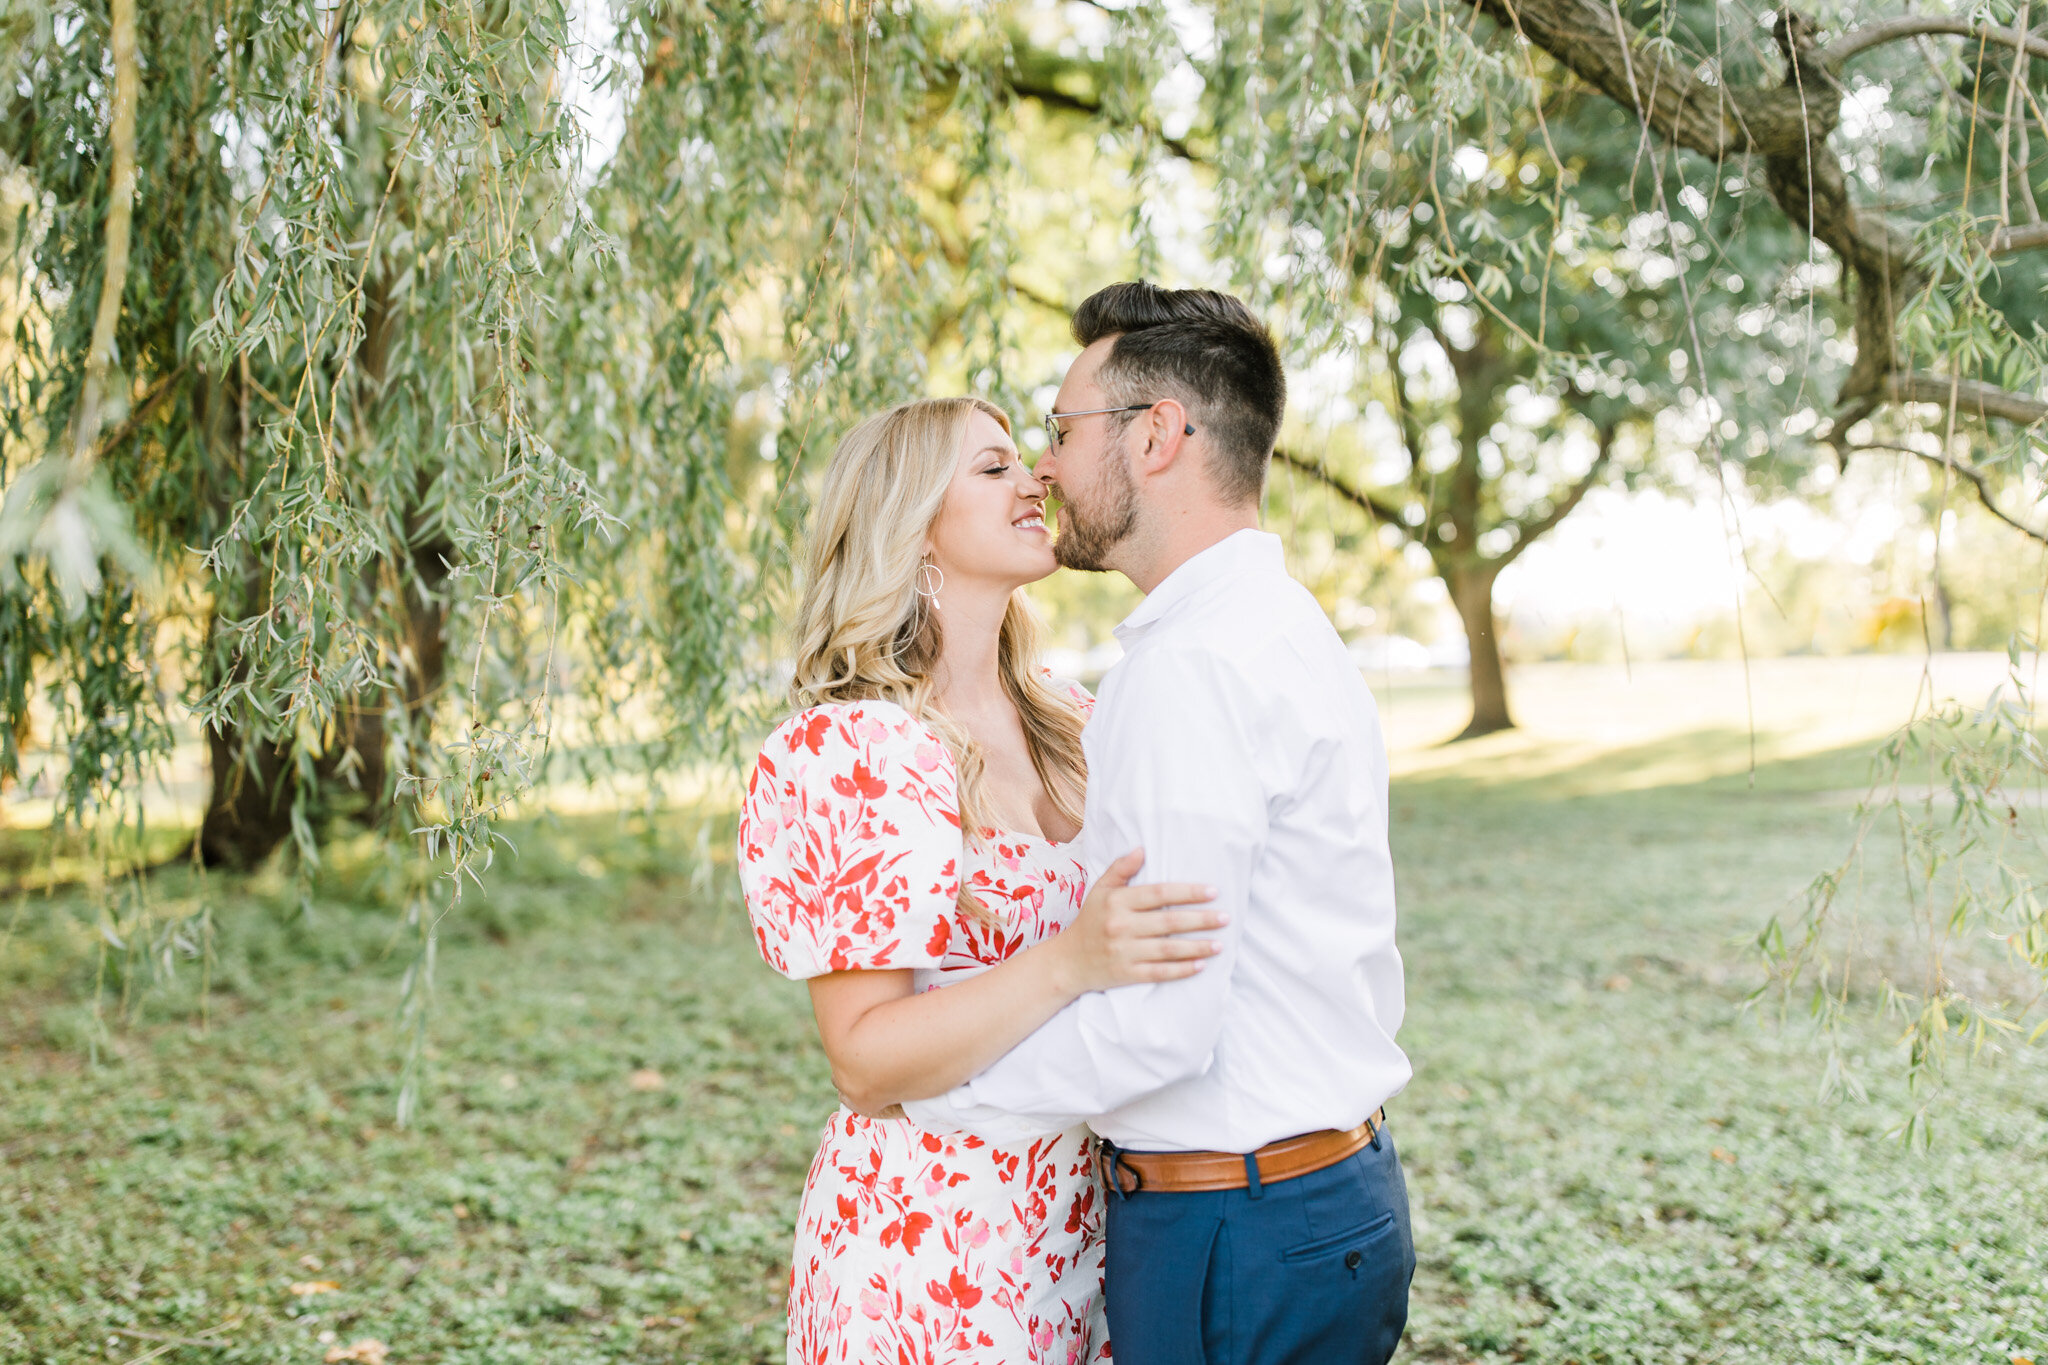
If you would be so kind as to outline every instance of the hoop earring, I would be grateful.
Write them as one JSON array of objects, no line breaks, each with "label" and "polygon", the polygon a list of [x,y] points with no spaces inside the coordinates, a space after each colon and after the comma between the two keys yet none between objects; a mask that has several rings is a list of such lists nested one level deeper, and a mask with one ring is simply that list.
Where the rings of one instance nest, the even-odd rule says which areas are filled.
[{"label": "hoop earring", "polygon": [[916,575],[916,594],[936,607],[938,600],[938,595],[943,587],[943,571],[931,561],[925,561],[920,566]]}]

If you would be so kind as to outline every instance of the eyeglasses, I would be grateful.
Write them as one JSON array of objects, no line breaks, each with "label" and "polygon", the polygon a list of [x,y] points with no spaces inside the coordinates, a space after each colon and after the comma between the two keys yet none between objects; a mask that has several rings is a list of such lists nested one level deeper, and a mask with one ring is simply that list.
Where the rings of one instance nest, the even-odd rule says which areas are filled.
[{"label": "eyeglasses", "polygon": [[[1150,403],[1071,412],[1048,412],[1042,422],[1052,449],[1056,449],[1063,445],[1064,435],[1059,426],[1061,420],[1083,416],[1148,411],[1163,400],[1155,400]],[[1191,436],[1195,434],[1195,426],[1187,423],[1184,434]]]}]

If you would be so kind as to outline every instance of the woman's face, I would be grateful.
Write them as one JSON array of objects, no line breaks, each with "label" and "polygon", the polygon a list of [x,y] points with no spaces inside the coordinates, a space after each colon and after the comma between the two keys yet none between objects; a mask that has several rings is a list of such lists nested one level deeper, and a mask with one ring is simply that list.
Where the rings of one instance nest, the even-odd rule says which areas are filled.
[{"label": "woman's face", "polygon": [[989,414],[976,410],[970,418],[947,495],[931,531],[928,553],[950,587],[981,582],[1005,592],[1049,575],[1056,566],[1043,515],[1046,487],[1024,466],[1008,433]]}]

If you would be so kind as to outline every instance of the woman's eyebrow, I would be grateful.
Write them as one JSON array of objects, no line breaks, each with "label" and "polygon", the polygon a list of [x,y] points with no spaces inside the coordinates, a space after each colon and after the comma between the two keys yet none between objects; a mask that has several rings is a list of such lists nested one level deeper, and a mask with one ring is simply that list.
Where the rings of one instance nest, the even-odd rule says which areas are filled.
[{"label": "woman's eyebrow", "polygon": [[989,446],[982,449],[978,455],[996,455],[1008,458],[1015,458],[1017,453],[1013,447],[1003,447]]}]

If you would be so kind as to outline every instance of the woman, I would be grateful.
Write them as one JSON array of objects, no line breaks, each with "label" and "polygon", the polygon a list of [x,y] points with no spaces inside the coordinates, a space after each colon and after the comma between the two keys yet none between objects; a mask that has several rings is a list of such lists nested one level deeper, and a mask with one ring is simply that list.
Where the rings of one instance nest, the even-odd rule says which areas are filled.
[{"label": "woman", "polygon": [[1002,1148],[965,1133],[920,1131],[891,1106],[943,1092],[975,1075],[1083,992],[1193,974],[1214,945],[1172,936],[1222,924],[1212,910],[1157,910],[1214,896],[1207,887],[1125,887],[1142,858],[1127,854],[1083,897],[1084,871],[1068,849],[1079,828],[1085,773],[1079,737],[1091,699],[1036,667],[1036,621],[1019,589],[1056,567],[1042,513],[1046,490],[1020,462],[1004,414],[984,401],[961,398],[908,403],[858,426],[835,451],[815,515],[792,687],[799,710],[767,739],[751,781],[738,835],[742,881],[761,953],[777,971],[805,981],[843,1105],[828,1123],[802,1199],[791,1283],[788,1358],[793,1362],[1073,1362],[1108,1358],[1099,1302],[1101,1202],[1085,1127]]}]

